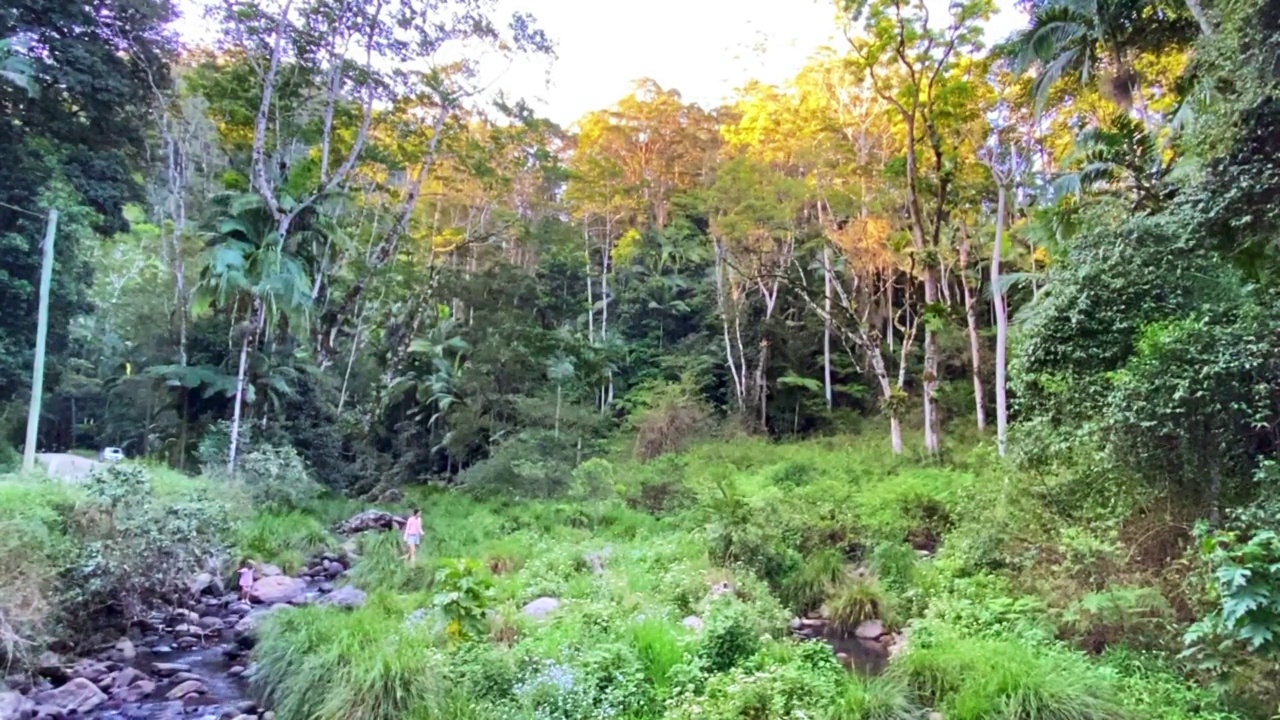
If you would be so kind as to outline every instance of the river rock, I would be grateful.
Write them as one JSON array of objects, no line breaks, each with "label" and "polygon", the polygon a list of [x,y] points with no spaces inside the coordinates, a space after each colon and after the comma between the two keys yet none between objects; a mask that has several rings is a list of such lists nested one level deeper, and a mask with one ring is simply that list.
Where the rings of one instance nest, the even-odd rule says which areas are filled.
[{"label": "river rock", "polygon": [[45,651],[38,657],[36,665],[37,672],[40,676],[48,679],[54,682],[63,682],[70,678],[63,660],[61,656],[51,651]]},{"label": "river rock", "polygon": [[123,689],[139,681],[149,679],[146,675],[137,668],[127,667],[120,670],[112,679],[112,688],[118,690]]},{"label": "river rock", "polygon": [[855,630],[855,636],[860,639],[874,640],[886,634],[885,628],[883,624],[880,620],[867,620],[859,624]]},{"label": "river rock", "polygon": [[200,680],[187,680],[177,685],[166,694],[166,698],[170,700],[179,700],[193,694],[207,694],[207,689]]},{"label": "river rock", "polygon": [[155,682],[148,679],[140,680],[113,694],[117,696],[117,699],[133,703],[140,702],[152,696],[157,687]]},{"label": "river rock", "polygon": [[231,602],[227,607],[227,614],[241,616],[250,612],[252,608],[249,604],[239,601]]},{"label": "river rock", "polygon": [[234,665],[227,670],[227,675],[231,677],[238,677],[244,674],[245,670],[244,666],[238,665]]},{"label": "river rock", "polygon": [[400,529],[404,524],[404,520],[390,513],[379,510],[367,510],[353,516],[347,520],[338,524],[334,529],[339,533],[345,535],[352,535],[372,530],[379,531]]},{"label": "river rock", "polygon": [[126,663],[133,662],[137,656],[137,650],[133,642],[128,637],[123,637],[116,642],[110,651],[105,655],[110,659],[119,662]]},{"label": "river rock", "polygon": [[220,578],[209,572],[202,572],[193,577],[188,585],[188,590],[193,597],[198,597],[208,592],[219,594],[224,592],[223,584]]},{"label": "river rock", "polygon": [[107,700],[107,695],[100,690],[93,682],[82,677],[73,679],[61,687],[39,693],[34,697],[37,704],[53,706],[65,714],[75,713],[86,714],[95,709]]},{"label": "river rock", "polygon": [[548,597],[540,597],[526,604],[522,609],[522,613],[527,617],[534,619],[544,619],[560,607],[561,602],[558,598]]},{"label": "river rock", "polygon": [[167,619],[168,624],[172,625],[193,624],[199,621],[199,614],[187,608],[179,608],[172,611],[169,615]]},{"label": "river rock", "polygon": [[307,584],[304,580],[281,575],[276,575],[261,578],[255,581],[250,591],[250,597],[258,602],[268,604],[290,603],[301,597],[307,590]]},{"label": "river rock", "polygon": [[81,659],[72,666],[70,673],[73,677],[82,678],[86,679],[95,684],[101,681],[119,667],[117,664],[97,661],[90,659]]},{"label": "river rock", "polygon": [[224,620],[219,617],[208,615],[200,618],[199,627],[206,631],[221,630],[225,625]]},{"label": "river rock", "polygon": [[156,675],[163,677],[170,677],[181,672],[190,672],[192,668],[188,665],[179,663],[153,663],[152,668]]},{"label": "river rock", "polygon": [[367,601],[367,594],[362,590],[351,585],[347,585],[337,589],[325,596],[320,600],[320,604],[331,605],[344,608],[352,609],[362,607]]},{"label": "river rock", "polygon": [[13,691],[0,692],[0,720],[16,720],[24,715],[31,707],[32,703],[20,693]]},{"label": "river rock", "polygon": [[704,627],[704,622],[701,617],[694,615],[686,616],[682,621],[682,625],[686,628],[700,633]]}]

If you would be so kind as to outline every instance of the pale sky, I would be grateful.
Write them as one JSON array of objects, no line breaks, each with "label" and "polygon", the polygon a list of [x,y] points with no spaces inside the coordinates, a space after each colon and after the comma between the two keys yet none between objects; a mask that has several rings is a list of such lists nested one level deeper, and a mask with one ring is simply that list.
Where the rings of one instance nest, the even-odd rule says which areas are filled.
[{"label": "pale sky", "polygon": [[[677,88],[686,100],[710,108],[720,104],[751,79],[780,84],[793,77],[820,46],[843,47],[846,40],[837,34],[833,0],[498,0],[505,13],[515,9],[531,12],[556,44],[556,60],[532,59],[510,67],[499,65],[485,69],[486,81],[514,98],[523,97],[545,116],[567,127],[590,110],[607,108],[631,91],[633,81],[648,76],[667,89]],[[999,41],[1024,23],[1012,0],[996,0],[999,12],[986,29],[987,43]],[[201,35],[199,21],[189,17],[179,23],[180,32],[190,37]],[[938,17],[945,17],[945,0],[927,0],[938,5]],[[202,0],[184,0],[181,4],[190,9]]]},{"label": "pale sky", "polygon": [[[686,100],[711,108],[732,96],[734,90],[752,79],[781,84],[796,74],[817,49],[825,45],[840,49],[847,41],[837,33],[833,0],[533,0],[504,0],[504,4],[531,12],[557,44],[557,56],[548,73],[546,61],[509,69],[496,84],[525,96],[553,120],[568,125],[589,111],[608,107],[630,92],[633,80],[649,76],[665,88],[677,88]],[[987,43],[999,42],[1025,21],[1010,0],[997,0],[998,14],[986,29]],[[940,3],[939,17],[944,17],[945,5]]]}]

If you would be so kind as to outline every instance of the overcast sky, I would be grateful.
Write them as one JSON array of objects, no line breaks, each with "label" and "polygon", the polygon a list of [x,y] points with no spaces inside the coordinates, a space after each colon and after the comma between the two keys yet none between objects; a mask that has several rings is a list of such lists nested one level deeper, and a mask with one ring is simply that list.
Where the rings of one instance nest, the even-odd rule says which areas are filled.
[{"label": "overcast sky", "polygon": [[[499,0],[507,11],[518,9],[530,12],[556,43],[558,57],[554,61],[538,60],[510,67],[493,67],[486,72],[494,86],[511,96],[526,98],[546,116],[567,126],[589,111],[608,107],[629,92],[635,79],[651,77],[664,87],[678,89],[685,99],[709,107],[719,104],[752,78],[779,84],[794,76],[816,50],[825,45],[839,48],[846,41],[837,36],[833,0]],[[997,0],[1000,12],[987,28],[988,43],[1000,40],[1023,23],[1011,0]],[[184,34],[192,35],[196,25],[189,19],[183,22]],[[941,16],[946,0],[930,0],[938,3]]]}]

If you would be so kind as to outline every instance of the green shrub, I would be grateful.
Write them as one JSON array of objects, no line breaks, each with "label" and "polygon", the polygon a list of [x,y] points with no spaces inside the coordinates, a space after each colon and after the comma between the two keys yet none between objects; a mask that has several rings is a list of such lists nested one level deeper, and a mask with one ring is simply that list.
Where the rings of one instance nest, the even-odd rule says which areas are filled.
[{"label": "green shrub", "polygon": [[74,492],[67,484],[16,480],[0,480],[0,665],[23,667],[36,655],[57,621],[61,570],[74,558],[77,549],[73,538],[68,536],[65,518],[72,513],[76,499]]},{"label": "green shrub", "polygon": [[691,686],[672,706],[666,716],[667,720],[691,720],[695,718],[710,720],[736,720],[742,718],[757,720],[790,720],[794,718],[822,717],[845,681],[845,673],[826,646],[816,643],[774,644],[725,672],[707,677],[702,687]]},{"label": "green shrub", "polygon": [[303,568],[309,559],[321,552],[333,548],[336,544],[335,539],[314,516],[297,512],[281,514],[264,513],[251,516],[240,523],[235,532],[234,550],[237,561],[252,560],[274,564],[291,574]]},{"label": "green shrub", "polygon": [[263,446],[248,453],[238,461],[237,472],[238,482],[247,492],[255,508],[271,512],[286,512],[300,508],[323,494],[323,487],[315,482],[302,459],[292,447]]},{"label": "green shrub", "polygon": [[1189,682],[1157,655],[1139,654],[1123,649],[1107,651],[1101,658],[1102,665],[1116,673],[1118,688],[1118,695],[1125,706],[1138,718],[1158,718],[1162,720],[1241,720],[1241,716],[1228,710],[1228,700],[1222,688],[1200,687]]},{"label": "green shrub", "polygon": [[436,573],[433,589],[435,593],[431,603],[439,614],[444,624],[446,635],[453,640],[473,639],[482,636],[488,628],[487,614],[493,599],[492,581],[485,568],[476,561],[468,559],[445,560]]},{"label": "green shrub", "polygon": [[888,626],[892,623],[891,609],[888,597],[872,575],[859,575],[851,578],[836,588],[828,602],[828,620],[833,627],[844,632],[853,632],[861,622],[872,620],[880,620]]},{"label": "green shrub", "polygon": [[745,606],[733,598],[723,598],[713,603],[706,618],[702,641],[697,650],[697,656],[707,669],[713,672],[722,672],[731,668],[752,655],[759,649],[761,632],[754,624]]},{"label": "green shrub", "polygon": [[961,578],[942,578],[939,587],[933,589],[925,616],[930,625],[942,625],[962,634],[988,638],[1018,638],[1031,643],[1045,642],[1054,639],[1056,629],[1044,601],[1035,596],[1014,594],[1005,579],[987,574]]},{"label": "green shrub", "polygon": [[911,649],[892,664],[890,672],[915,690],[921,703],[935,708],[950,720],[988,720],[992,718],[1034,718],[1038,720],[1119,720],[1127,715],[1120,705],[1113,677],[1093,667],[1081,656],[1048,647],[1029,646],[1015,641],[968,638],[947,634],[926,639],[914,636]]},{"label": "green shrub", "polygon": [[91,473],[84,487],[89,502],[76,514],[74,532],[84,541],[80,552],[67,573],[71,608],[85,619],[116,611],[128,619],[141,616],[155,602],[166,601],[185,591],[188,579],[208,566],[221,552],[230,529],[230,506],[196,484],[187,497],[163,503],[157,500],[150,475],[143,468],[132,464],[115,464]]},{"label": "green shrub", "polygon": [[1122,644],[1138,649],[1157,649],[1171,642],[1174,619],[1172,609],[1160,592],[1152,588],[1136,587],[1116,587],[1098,592],[1090,593],[1070,605],[1063,613],[1063,623],[1068,633],[1092,652],[1100,652],[1107,647]]},{"label": "green shrub", "polygon": [[255,692],[273,709],[280,720],[399,720],[405,718],[442,716],[449,704],[452,686],[447,679],[447,661],[434,646],[435,636],[430,622],[416,622],[410,614],[419,599],[413,595],[399,598],[385,594],[374,594],[367,605],[352,612],[317,606],[277,611],[264,621],[255,651],[257,670],[252,680]]}]

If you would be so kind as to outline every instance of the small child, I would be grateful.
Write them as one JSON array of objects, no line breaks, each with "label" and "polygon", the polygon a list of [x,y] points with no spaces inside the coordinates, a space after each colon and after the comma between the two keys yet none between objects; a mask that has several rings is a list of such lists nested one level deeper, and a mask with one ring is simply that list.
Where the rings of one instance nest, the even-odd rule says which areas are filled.
[{"label": "small child", "polygon": [[239,584],[241,600],[246,603],[250,603],[250,591],[254,582],[254,570],[252,561],[245,561],[239,571]]},{"label": "small child", "polygon": [[421,519],[420,509],[414,508],[412,513],[405,523],[403,536],[408,548],[407,558],[410,565],[416,565],[416,558],[417,550],[423,536],[422,517]]}]

